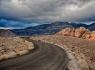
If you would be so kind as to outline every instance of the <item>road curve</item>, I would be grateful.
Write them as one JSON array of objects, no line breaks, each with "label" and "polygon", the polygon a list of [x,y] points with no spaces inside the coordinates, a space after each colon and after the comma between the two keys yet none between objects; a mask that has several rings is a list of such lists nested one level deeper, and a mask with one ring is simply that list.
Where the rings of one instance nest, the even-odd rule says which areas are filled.
[{"label": "road curve", "polygon": [[35,45],[35,49],[32,51],[31,51],[28,53],[24,55],[22,55],[18,57],[6,60],[4,60],[0,61],[0,70],[65,70],[66,68],[66,66],[68,62],[68,57],[65,51],[61,48],[57,46],[51,44],[45,43],[39,41],[35,41],[30,39],[26,39],[29,41],[34,43]]}]

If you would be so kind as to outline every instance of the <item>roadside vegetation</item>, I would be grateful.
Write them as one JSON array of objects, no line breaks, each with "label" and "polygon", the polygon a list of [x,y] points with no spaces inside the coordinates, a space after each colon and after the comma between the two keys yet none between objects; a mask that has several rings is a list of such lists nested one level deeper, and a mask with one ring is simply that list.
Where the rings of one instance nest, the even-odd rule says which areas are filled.
[{"label": "roadside vegetation", "polygon": [[6,59],[18,56],[18,55],[22,55],[28,52],[34,48],[34,47],[33,43],[32,43],[20,38],[21,37],[10,37],[8,38],[0,37],[0,60],[5,59]]}]

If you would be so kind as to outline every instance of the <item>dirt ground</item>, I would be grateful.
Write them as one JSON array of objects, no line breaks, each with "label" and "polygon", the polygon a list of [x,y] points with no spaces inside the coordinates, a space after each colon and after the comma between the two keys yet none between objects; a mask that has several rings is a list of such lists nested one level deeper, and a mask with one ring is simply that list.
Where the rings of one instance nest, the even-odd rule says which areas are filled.
[{"label": "dirt ground", "polygon": [[[85,40],[80,38],[76,38],[67,36],[55,36],[50,35],[46,36],[34,36],[30,38],[36,40],[41,40],[41,41],[50,43],[62,46],[63,47],[69,52],[70,52],[75,56],[79,56],[75,58],[79,59],[80,59],[80,58],[85,60],[88,64],[95,68],[95,42],[93,41]],[[80,61],[79,62],[79,63],[83,61],[82,60]]]}]

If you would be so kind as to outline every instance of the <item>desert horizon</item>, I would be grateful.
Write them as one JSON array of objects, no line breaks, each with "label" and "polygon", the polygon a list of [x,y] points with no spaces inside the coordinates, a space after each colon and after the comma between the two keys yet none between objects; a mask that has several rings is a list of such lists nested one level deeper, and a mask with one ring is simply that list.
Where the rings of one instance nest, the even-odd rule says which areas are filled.
[{"label": "desert horizon", "polygon": [[95,0],[0,0],[0,70],[95,70]]}]

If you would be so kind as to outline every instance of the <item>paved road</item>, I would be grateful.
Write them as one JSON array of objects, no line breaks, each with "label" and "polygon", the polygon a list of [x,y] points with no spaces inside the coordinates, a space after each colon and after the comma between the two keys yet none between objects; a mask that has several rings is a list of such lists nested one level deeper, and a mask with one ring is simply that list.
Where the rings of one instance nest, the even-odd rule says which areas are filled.
[{"label": "paved road", "polygon": [[14,58],[6,60],[0,61],[0,70],[65,70],[66,66],[68,62],[68,58],[67,55],[64,50],[57,46],[50,44],[44,43],[39,41],[35,41],[28,39],[28,41],[30,41],[34,43],[35,45],[35,49],[32,51],[31,51],[28,53],[24,55]]}]

